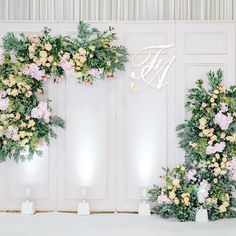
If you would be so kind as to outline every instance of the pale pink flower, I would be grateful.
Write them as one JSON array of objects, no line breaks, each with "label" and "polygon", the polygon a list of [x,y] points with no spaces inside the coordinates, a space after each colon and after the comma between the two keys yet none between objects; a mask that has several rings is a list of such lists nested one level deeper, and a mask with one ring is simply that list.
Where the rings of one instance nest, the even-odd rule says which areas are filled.
[{"label": "pale pink flower", "polygon": [[206,149],[206,154],[211,155],[209,154],[214,154],[218,152],[223,152],[224,149],[226,145],[225,142],[219,142],[221,143],[217,143],[213,146],[208,146]]},{"label": "pale pink flower", "polygon": [[65,56],[64,55],[61,59],[61,60],[59,64],[60,68],[61,66],[62,68],[63,69],[66,76],[70,77],[75,76],[75,72],[72,64],[69,60],[68,62],[68,58]]},{"label": "pale pink flower", "polygon": [[31,64],[22,70],[22,73],[25,75],[31,76],[31,77],[35,78],[35,79],[40,81],[41,79],[42,81],[45,76],[45,72],[44,70],[40,70],[40,68],[35,64],[33,63]]},{"label": "pale pink flower", "polygon": [[166,204],[171,204],[172,203],[170,199],[169,199],[167,195],[162,193],[159,197],[158,195],[157,202],[159,205]]},{"label": "pale pink flower", "polygon": [[0,96],[0,110],[2,111],[6,111],[8,107],[9,103],[9,99],[7,98],[1,98]]},{"label": "pale pink flower", "polygon": [[174,179],[173,182],[174,187],[179,187],[180,180],[178,179]]},{"label": "pale pink flower", "polygon": [[200,185],[198,189],[198,193],[197,194],[199,203],[204,203],[206,198],[208,197],[210,188],[211,188],[211,186],[208,182],[207,180],[203,180],[200,184]]},{"label": "pale pink flower", "polygon": [[232,122],[233,120],[232,116],[227,116],[220,111],[220,112],[217,113],[214,119],[214,123],[219,125],[222,130],[227,130],[229,126]]},{"label": "pale pink flower", "polygon": [[101,69],[93,68],[89,70],[89,74],[98,79],[101,78],[101,77],[103,73],[103,69]]},{"label": "pale pink flower", "polygon": [[15,126],[9,126],[6,133],[6,137],[9,139],[13,137],[13,136],[17,134],[18,130],[19,129]]},{"label": "pale pink flower", "polygon": [[0,98],[5,98],[7,94],[7,92],[5,91],[0,91]]},{"label": "pale pink flower", "polygon": [[45,122],[48,123],[50,122],[50,118],[51,114],[49,110],[48,111],[47,103],[45,102],[40,102],[37,107],[33,108],[31,112],[31,117],[37,119],[44,119]]},{"label": "pale pink flower", "polygon": [[191,169],[193,170],[188,170],[190,171],[186,172],[185,177],[188,181],[192,181],[190,180],[196,181],[196,177],[194,176],[198,173],[197,172],[195,169]]},{"label": "pale pink flower", "polygon": [[221,112],[224,113],[228,111],[228,105],[226,103],[222,103],[220,104],[221,106]]}]

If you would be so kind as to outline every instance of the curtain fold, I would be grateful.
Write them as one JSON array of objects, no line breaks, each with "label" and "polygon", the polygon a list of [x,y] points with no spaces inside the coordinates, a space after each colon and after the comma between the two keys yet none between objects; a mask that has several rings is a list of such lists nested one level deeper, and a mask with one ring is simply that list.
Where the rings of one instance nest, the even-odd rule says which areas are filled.
[{"label": "curtain fold", "polygon": [[75,21],[83,19],[84,20],[232,20],[236,18],[236,0],[0,0],[0,20],[75,20]]}]

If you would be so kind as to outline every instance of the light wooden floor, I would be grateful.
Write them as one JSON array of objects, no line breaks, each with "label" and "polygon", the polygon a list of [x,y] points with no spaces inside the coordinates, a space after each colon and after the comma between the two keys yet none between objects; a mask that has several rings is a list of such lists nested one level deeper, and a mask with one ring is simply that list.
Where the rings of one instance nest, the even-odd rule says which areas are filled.
[{"label": "light wooden floor", "polygon": [[173,220],[164,220],[156,216],[146,217],[141,217],[133,214],[100,214],[88,216],[78,216],[77,214],[61,213],[40,213],[30,216],[22,215],[14,213],[0,213],[0,236],[119,236],[177,236],[232,236],[236,235],[236,219],[221,220],[216,222],[202,223],[197,223],[193,222],[183,223],[177,222]]}]

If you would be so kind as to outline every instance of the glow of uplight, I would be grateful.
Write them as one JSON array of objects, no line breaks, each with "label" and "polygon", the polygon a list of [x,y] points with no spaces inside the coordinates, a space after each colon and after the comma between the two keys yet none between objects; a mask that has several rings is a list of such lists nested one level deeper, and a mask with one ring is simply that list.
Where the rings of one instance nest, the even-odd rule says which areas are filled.
[{"label": "glow of uplight", "polygon": [[136,146],[135,153],[135,157],[137,174],[139,179],[139,183],[141,187],[147,187],[151,184],[151,179],[153,174],[155,161],[155,158],[157,154],[156,151],[156,146],[154,143],[150,142],[151,143],[146,143],[146,145],[143,141],[141,144]]},{"label": "glow of uplight", "polygon": [[82,146],[80,143],[80,147],[77,153],[78,158],[77,161],[77,168],[78,178],[78,182],[80,186],[86,187],[90,186],[94,175],[94,167],[96,164],[96,156],[94,152],[91,148],[91,144],[88,142],[84,142]]},{"label": "glow of uplight", "polygon": [[[45,160],[47,163],[47,159],[45,157],[41,157],[35,156],[32,160],[19,163],[18,162],[18,167],[20,171],[20,182],[24,184],[27,188],[28,187],[35,185],[39,182],[41,174],[43,168],[45,168]],[[41,149],[44,154],[47,153],[47,149],[48,148],[44,147]]]}]

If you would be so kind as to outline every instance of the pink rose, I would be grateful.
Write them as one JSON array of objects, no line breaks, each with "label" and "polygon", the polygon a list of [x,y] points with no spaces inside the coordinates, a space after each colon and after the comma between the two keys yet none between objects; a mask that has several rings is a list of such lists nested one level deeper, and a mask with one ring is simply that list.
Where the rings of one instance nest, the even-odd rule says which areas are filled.
[{"label": "pink rose", "polygon": [[167,195],[162,193],[159,197],[158,195],[157,202],[159,205],[166,204],[171,204],[172,202],[171,201],[167,196]]}]

